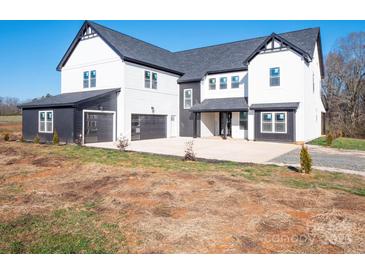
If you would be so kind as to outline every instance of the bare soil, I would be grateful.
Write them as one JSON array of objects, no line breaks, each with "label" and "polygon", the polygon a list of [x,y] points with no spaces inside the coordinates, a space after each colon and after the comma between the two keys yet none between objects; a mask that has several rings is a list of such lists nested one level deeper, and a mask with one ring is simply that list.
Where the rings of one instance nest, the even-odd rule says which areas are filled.
[{"label": "bare soil", "polygon": [[[0,223],[7,223],[27,214],[46,215],[57,209],[92,207],[100,220],[117,225],[124,235],[127,244],[117,248],[115,252],[147,253],[365,253],[365,197],[338,190],[315,188],[295,188],[276,182],[276,175],[264,181],[234,176],[225,170],[207,171],[178,171],[136,166],[110,165],[99,163],[90,163],[53,153],[52,146],[25,144],[17,142],[0,142]],[[304,175],[288,170],[280,174],[283,176],[297,178]],[[364,186],[365,180],[357,178]]]}]

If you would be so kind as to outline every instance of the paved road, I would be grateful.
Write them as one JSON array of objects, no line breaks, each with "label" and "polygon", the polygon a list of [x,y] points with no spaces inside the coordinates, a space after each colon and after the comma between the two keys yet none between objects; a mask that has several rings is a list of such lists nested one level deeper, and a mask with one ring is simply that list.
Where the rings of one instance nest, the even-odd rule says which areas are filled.
[{"label": "paved road", "polygon": [[[339,169],[346,170],[350,170],[362,172],[365,172],[365,152],[350,151],[346,150],[346,151],[336,149],[326,148],[315,146],[309,146],[309,151],[312,157],[313,162],[313,166],[326,167]],[[299,163],[299,156],[300,150],[299,148],[270,160],[270,162],[287,164],[287,165]]]}]

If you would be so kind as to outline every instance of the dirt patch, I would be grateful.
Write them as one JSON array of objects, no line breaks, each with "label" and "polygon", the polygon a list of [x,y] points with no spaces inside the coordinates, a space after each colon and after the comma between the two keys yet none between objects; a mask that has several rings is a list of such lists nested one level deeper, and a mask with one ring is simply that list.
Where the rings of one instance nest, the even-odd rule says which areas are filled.
[{"label": "dirt patch", "polygon": [[[129,253],[365,253],[365,223],[365,198],[344,191],[329,189],[301,189],[290,187],[283,182],[285,178],[299,176],[288,171],[281,171],[284,176],[272,175],[260,171],[259,179],[231,175],[245,172],[241,170],[236,172],[222,170],[191,172],[166,171],[162,169],[136,166],[129,168],[124,165],[106,165],[98,163],[83,162],[76,158],[61,156],[55,152],[60,147],[13,143],[0,143],[0,153],[3,158],[0,162],[0,221],[6,222],[24,214],[38,214],[42,216],[59,209],[74,209],[98,217],[94,225],[104,222],[108,228],[115,227],[123,230]],[[125,246],[117,248],[115,252],[124,252]],[[365,181],[359,181],[360,188]],[[309,180],[316,180],[312,175]],[[112,236],[118,238],[120,233]]]}]

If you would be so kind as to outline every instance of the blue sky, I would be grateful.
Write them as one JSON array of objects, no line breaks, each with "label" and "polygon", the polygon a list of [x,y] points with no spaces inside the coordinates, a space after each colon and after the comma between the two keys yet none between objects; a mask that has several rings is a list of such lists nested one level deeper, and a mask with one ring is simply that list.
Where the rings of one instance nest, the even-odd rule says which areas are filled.
[{"label": "blue sky", "polygon": [[[50,93],[55,95],[60,93],[60,73],[55,70],[57,65],[84,21],[0,21],[0,96],[19,97],[22,101]],[[337,39],[346,35],[351,32],[365,31],[365,21],[100,21],[96,20],[96,22],[135,37],[172,51],[176,51],[215,44],[228,42],[267,35],[273,32],[277,33],[312,27],[321,27],[321,32],[324,55],[333,48]]]}]

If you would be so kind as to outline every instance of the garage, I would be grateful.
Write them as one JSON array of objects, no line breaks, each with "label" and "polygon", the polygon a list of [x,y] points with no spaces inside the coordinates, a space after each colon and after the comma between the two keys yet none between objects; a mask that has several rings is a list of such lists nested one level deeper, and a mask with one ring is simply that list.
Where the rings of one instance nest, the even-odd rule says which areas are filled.
[{"label": "garage", "polygon": [[115,124],[114,112],[104,112],[84,111],[84,143],[108,142],[112,142],[114,140]]},{"label": "garage", "polygon": [[163,138],[167,138],[167,115],[156,115],[136,114],[132,114],[131,119],[131,141],[150,139]]}]

